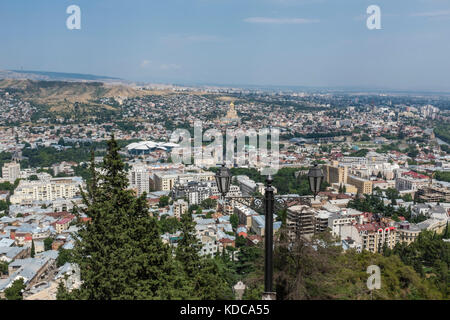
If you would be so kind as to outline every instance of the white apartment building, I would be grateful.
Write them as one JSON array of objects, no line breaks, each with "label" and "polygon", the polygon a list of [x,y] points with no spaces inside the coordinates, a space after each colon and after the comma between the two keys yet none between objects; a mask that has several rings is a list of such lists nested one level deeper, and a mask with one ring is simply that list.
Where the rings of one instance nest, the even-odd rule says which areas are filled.
[{"label": "white apartment building", "polygon": [[14,183],[16,179],[20,178],[20,163],[14,162],[10,162],[12,163],[6,163],[3,165],[2,172],[2,177],[4,181],[7,181],[13,184]]},{"label": "white apartment building", "polygon": [[[262,183],[257,183],[251,179],[247,176],[243,175],[238,175],[240,176],[236,176],[236,180],[239,185],[240,188],[243,195],[250,196],[256,193],[264,194],[265,185]],[[274,193],[276,193],[276,189],[274,186]]]},{"label": "white apartment building", "polygon": [[179,199],[173,203],[173,208],[174,216],[179,219],[181,218],[181,215],[185,214],[188,210],[188,203],[182,199]]},{"label": "white apartment building", "polygon": [[213,256],[217,253],[218,249],[218,246],[216,238],[208,235],[205,235],[201,236],[201,243],[202,247],[200,250],[199,254],[202,256],[210,255]]},{"label": "white apartment building", "polygon": [[395,181],[395,188],[399,191],[404,191],[408,190],[412,191],[416,191],[422,187],[424,187],[428,185],[430,181],[428,177],[414,172],[405,172],[407,173],[402,173],[401,176],[397,177]]},{"label": "white apartment building", "polygon": [[171,191],[175,184],[177,183],[182,185],[192,181],[199,182],[206,182],[215,181],[215,174],[212,172],[203,172],[199,173],[190,173],[178,174],[168,173],[170,174],[162,173],[154,173],[154,185],[156,191]]},{"label": "white apartment building", "polygon": [[150,191],[150,185],[149,181],[150,179],[150,175],[146,167],[144,166],[134,166],[129,170],[128,174],[129,184],[130,188],[136,191],[138,196],[140,196],[145,192],[148,194]]},{"label": "white apartment building", "polygon": [[33,201],[54,201],[58,199],[70,199],[80,195],[80,187],[84,188],[84,183],[82,177],[67,177],[63,178],[53,178],[46,180],[31,181],[21,180],[13,195],[10,198],[11,204],[32,204]]}]

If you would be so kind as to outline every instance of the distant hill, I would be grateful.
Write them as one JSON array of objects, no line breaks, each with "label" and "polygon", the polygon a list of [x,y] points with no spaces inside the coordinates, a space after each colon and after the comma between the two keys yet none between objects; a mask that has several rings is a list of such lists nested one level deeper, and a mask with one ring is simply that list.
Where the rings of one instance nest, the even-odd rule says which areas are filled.
[{"label": "distant hill", "polygon": [[47,103],[60,101],[79,102],[86,102],[102,98],[119,97],[123,98],[127,97],[142,96],[144,91],[135,89],[129,86],[121,85],[106,84],[101,82],[77,82],[55,81],[14,80],[9,79],[4,80],[0,80],[0,88],[12,88],[21,90],[22,98],[34,100],[38,102]]},{"label": "distant hill", "polygon": [[[82,82],[54,81],[5,79],[0,81],[0,89],[8,89],[12,90],[23,99],[32,103],[39,107],[41,117],[58,116],[68,117],[75,116],[75,112],[78,112],[77,117],[82,118],[91,116],[93,114],[100,114],[103,112],[113,112],[117,111],[123,99],[133,97],[143,96],[151,93],[144,90],[138,90],[128,85],[103,83],[94,81]],[[109,99],[102,102],[101,98],[114,98],[114,100]]]},{"label": "distant hill", "polygon": [[0,70],[0,79],[26,79],[30,80],[57,81],[89,81],[112,82],[126,82],[119,78],[110,77],[104,76],[99,76],[87,74],[67,73],[40,71],[14,70]]}]

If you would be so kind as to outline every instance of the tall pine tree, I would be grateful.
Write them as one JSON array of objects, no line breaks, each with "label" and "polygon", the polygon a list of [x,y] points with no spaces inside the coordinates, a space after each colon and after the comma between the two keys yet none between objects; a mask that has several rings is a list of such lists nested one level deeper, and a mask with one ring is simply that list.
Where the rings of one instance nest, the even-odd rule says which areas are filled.
[{"label": "tall pine tree", "polygon": [[81,288],[71,292],[71,299],[158,299],[177,298],[177,292],[170,289],[175,285],[176,275],[170,249],[162,243],[155,218],[149,216],[148,207],[145,196],[136,197],[132,190],[127,190],[128,184],[124,164],[120,158],[118,145],[113,136],[108,143],[108,151],[98,171],[92,155],[91,164],[91,179],[88,185],[87,193],[82,192],[84,206],[78,209],[78,214],[82,213],[92,220],[87,223],[83,224],[79,230],[74,252],[75,258],[80,267],[82,284]]},{"label": "tall pine tree", "polygon": [[182,215],[181,222],[181,233],[182,239],[178,242],[176,252],[176,260],[182,265],[186,280],[185,284],[185,288],[191,292],[190,299],[199,299],[204,300],[209,299],[232,299],[231,284],[226,282],[225,275],[221,271],[217,260],[212,258],[198,255],[201,247],[195,231],[195,223],[190,212]]}]

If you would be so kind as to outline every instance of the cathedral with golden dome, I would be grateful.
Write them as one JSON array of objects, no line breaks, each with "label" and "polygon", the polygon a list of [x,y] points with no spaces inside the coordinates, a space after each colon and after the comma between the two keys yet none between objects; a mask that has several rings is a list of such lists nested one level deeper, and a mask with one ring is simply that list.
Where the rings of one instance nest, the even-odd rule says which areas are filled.
[{"label": "cathedral with golden dome", "polygon": [[240,122],[240,119],[235,108],[235,106],[233,102],[231,102],[229,108],[225,117],[223,118],[221,122],[225,124],[236,124]]}]

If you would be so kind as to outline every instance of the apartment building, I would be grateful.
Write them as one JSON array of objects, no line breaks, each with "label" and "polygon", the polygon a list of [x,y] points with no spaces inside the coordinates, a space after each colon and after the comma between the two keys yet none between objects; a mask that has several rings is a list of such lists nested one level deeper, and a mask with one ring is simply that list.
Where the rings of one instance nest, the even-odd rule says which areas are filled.
[{"label": "apartment building", "polygon": [[181,217],[181,215],[185,214],[188,210],[188,202],[187,202],[182,199],[178,199],[173,203],[173,207],[174,217],[177,217],[175,218],[180,219]]},{"label": "apartment building", "polygon": [[[255,181],[244,175],[238,175],[240,176],[236,176],[236,181],[243,195],[247,196],[251,196],[256,193],[264,194],[265,185],[262,183],[256,183]],[[274,193],[276,193],[276,188],[274,188]]]},{"label": "apartment building", "polygon": [[145,166],[133,166],[129,171],[128,173],[129,185],[131,189],[135,190],[138,196],[142,195],[144,192],[148,194],[150,191],[150,176],[149,172]]},{"label": "apartment building", "polygon": [[16,179],[20,178],[20,163],[14,162],[10,162],[12,163],[5,163],[2,168],[2,177],[4,181],[7,181],[13,184],[14,183]]},{"label": "apartment building", "polygon": [[210,172],[201,172],[199,173],[182,173],[184,174],[176,173],[156,173],[153,175],[154,185],[156,191],[171,191],[175,184],[183,185],[192,182],[215,182],[215,177],[214,173]]},{"label": "apartment building", "polygon": [[399,174],[401,175],[397,177],[395,181],[395,188],[399,191],[405,191],[407,190],[416,191],[428,185],[430,180],[429,181],[429,177],[412,171],[408,171],[410,172],[406,172]]},{"label": "apartment building", "polygon": [[348,184],[355,186],[360,194],[371,194],[373,189],[373,185],[371,181],[361,178],[355,176],[349,175],[348,178]]},{"label": "apartment building", "polygon": [[237,214],[239,220],[239,224],[241,225],[245,225],[248,229],[251,229],[253,220],[252,219],[253,216],[258,216],[258,213],[252,209],[246,206],[239,204],[238,204],[234,206],[234,213]]},{"label": "apartment building", "polygon": [[210,184],[205,182],[191,181],[189,183],[183,184],[176,183],[172,190],[171,194],[172,198],[176,199],[183,198],[187,199],[190,205],[197,205],[208,198],[212,195]]},{"label": "apartment building", "polygon": [[66,177],[62,178],[52,178],[43,180],[31,181],[21,180],[13,195],[10,198],[11,204],[32,204],[33,201],[54,201],[58,199],[71,199],[80,195],[80,187],[84,189],[84,183],[82,177]]},{"label": "apartment building", "polygon": [[298,237],[302,236],[309,237],[313,235],[316,231],[316,224],[315,213],[310,207],[302,205],[297,205],[290,207],[287,211],[287,216],[286,223],[288,236],[291,241],[295,241]]},{"label": "apartment building", "polygon": [[398,236],[398,240],[400,243],[404,243],[409,244],[415,241],[419,235],[421,231],[417,226],[408,222],[403,222],[401,223],[400,223],[397,229]]},{"label": "apartment building", "polygon": [[323,167],[325,178],[326,181],[330,184],[336,183],[340,185],[341,184],[346,184],[347,182],[348,172],[348,168],[345,166],[339,166],[337,161],[333,161],[331,165],[326,165]]},{"label": "apartment building", "polygon": [[371,223],[346,225],[342,226],[341,231],[341,239],[353,239],[362,250],[367,250],[374,253],[381,252],[382,248],[386,244],[388,248],[393,249],[398,241],[398,235],[395,227],[383,222],[369,222]]},{"label": "apartment building", "polygon": [[331,233],[335,236],[340,236],[342,227],[347,225],[351,225],[355,223],[362,223],[362,215],[359,211],[352,209],[343,209],[342,211],[335,213],[331,214],[328,218],[328,226],[331,230]]},{"label": "apartment building", "polygon": [[55,164],[53,164],[51,168],[52,168],[54,175],[56,176],[61,173],[63,173],[69,175],[73,175],[74,173],[74,169],[71,167],[76,166],[77,166],[77,163],[75,162],[69,162],[63,161],[63,162]]},{"label": "apartment building", "polygon": [[437,202],[439,201],[450,202],[450,188],[448,183],[446,187],[443,182],[430,186],[424,186],[419,188],[417,192],[418,199],[419,199],[426,202]]},{"label": "apartment building", "polygon": [[178,174],[157,173],[156,172],[153,176],[154,186],[155,191],[171,191],[174,186],[176,181],[178,177]]}]

